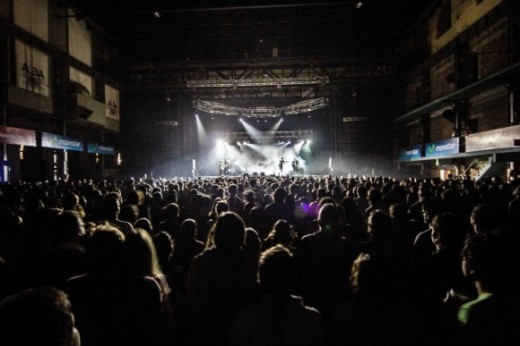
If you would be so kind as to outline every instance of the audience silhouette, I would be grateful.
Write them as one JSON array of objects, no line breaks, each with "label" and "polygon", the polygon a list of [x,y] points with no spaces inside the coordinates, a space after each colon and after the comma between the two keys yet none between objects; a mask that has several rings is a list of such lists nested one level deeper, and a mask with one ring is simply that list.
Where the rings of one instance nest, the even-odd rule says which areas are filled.
[{"label": "audience silhouette", "polygon": [[237,176],[158,179],[118,179],[0,183],[0,300],[0,344],[106,345],[237,344],[442,345],[519,344],[520,303],[520,231],[520,183],[488,177],[477,181],[454,177],[445,180],[412,178],[404,180],[370,176]]}]

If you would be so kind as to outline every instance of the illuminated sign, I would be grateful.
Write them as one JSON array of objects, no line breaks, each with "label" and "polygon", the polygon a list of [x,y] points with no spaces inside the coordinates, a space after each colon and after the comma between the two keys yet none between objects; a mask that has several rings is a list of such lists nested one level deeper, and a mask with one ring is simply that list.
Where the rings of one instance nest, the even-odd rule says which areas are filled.
[{"label": "illuminated sign", "polygon": [[399,151],[399,160],[410,160],[414,159],[419,158],[421,157],[422,145],[416,145]]},{"label": "illuminated sign", "polygon": [[88,153],[97,154],[110,155],[114,155],[116,154],[115,147],[106,145],[88,141],[87,145],[87,149]]},{"label": "illuminated sign", "polygon": [[0,143],[10,144],[15,145],[36,146],[36,134],[34,130],[30,130],[17,128],[12,127],[0,126]]},{"label": "illuminated sign", "polygon": [[456,154],[460,152],[459,148],[459,137],[455,138],[444,140],[427,143],[425,145],[425,157],[436,157],[451,154]]},{"label": "illuminated sign", "polygon": [[46,148],[61,149],[75,151],[83,151],[84,146],[82,140],[76,138],[58,135],[45,132],[42,132],[42,147]]}]

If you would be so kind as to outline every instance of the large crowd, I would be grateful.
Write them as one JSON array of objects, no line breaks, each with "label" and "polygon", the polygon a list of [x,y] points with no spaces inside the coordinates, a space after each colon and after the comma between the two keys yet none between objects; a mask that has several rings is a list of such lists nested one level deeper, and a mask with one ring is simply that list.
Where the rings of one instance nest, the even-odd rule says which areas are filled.
[{"label": "large crowd", "polygon": [[237,177],[52,181],[5,183],[0,186],[0,345],[313,345],[520,345],[520,182],[491,177],[475,181],[460,178],[399,180],[386,177],[346,176],[243,176]]}]

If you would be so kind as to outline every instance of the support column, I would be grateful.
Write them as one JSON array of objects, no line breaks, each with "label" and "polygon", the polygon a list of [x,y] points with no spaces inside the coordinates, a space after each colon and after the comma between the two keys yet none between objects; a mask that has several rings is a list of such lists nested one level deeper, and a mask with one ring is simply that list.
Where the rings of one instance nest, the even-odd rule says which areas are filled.
[{"label": "support column", "polygon": [[[69,176],[68,171],[69,173],[68,166],[68,154],[67,150],[64,149],[63,152],[63,172],[62,170],[63,178],[66,180],[68,180]],[[67,120],[64,120],[63,123],[63,135],[66,136],[67,132],[66,127],[67,129]]]},{"label": "support column", "polygon": [[[2,147],[2,163],[0,166],[2,169],[0,182],[9,182],[9,174],[10,169],[9,165],[5,165],[8,161],[8,155],[7,144],[3,142]],[[7,86],[2,86],[2,94],[1,98],[2,112],[2,125],[7,126],[7,108],[6,104],[7,100],[6,96],[7,92],[6,93]]]}]

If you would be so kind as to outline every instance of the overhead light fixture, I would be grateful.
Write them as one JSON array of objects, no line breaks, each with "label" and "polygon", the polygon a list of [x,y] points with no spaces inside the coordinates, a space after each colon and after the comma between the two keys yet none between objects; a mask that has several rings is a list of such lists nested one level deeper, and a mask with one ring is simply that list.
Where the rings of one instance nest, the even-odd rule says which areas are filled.
[{"label": "overhead light fixture", "polygon": [[343,123],[357,122],[361,122],[369,120],[367,119],[369,118],[362,116],[358,116],[354,117],[343,117],[342,120]]},{"label": "overhead light fixture", "polygon": [[357,2],[356,4],[356,8],[358,9],[362,8],[364,4],[362,3],[364,2],[359,1],[361,2]]},{"label": "overhead light fixture", "polygon": [[305,138],[310,141],[311,138],[313,138],[313,130],[296,130],[294,131],[265,131],[259,132],[252,136],[249,132],[226,132],[222,134],[222,139],[228,142],[242,141],[245,143],[250,143],[250,140],[257,141],[257,142],[262,141],[281,144],[284,143],[296,142],[299,139]]},{"label": "overhead light fixture", "polygon": [[315,99],[305,100],[283,107],[261,107],[243,108],[231,106],[225,104],[197,99],[193,104],[195,109],[203,112],[214,114],[220,114],[230,116],[240,116],[256,118],[270,118],[279,117],[285,115],[292,115],[305,113],[314,111],[328,106],[328,98],[317,98]]},{"label": "overhead light fixture", "polygon": [[187,87],[192,88],[223,88],[227,87],[231,88],[242,87],[271,86],[275,86],[279,88],[282,86],[309,85],[323,85],[329,83],[329,76],[309,77],[281,78],[267,78],[268,76],[265,76],[266,78],[258,79],[238,79],[216,80],[187,80]]},{"label": "overhead light fixture", "polygon": [[160,18],[161,17],[161,13],[157,11],[156,10],[153,14],[155,18]]}]

